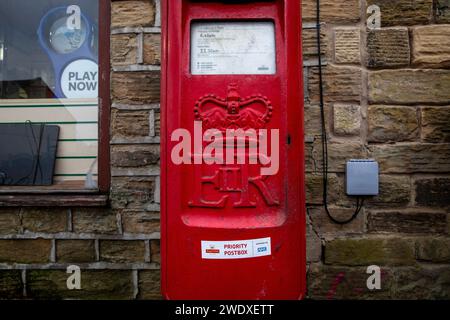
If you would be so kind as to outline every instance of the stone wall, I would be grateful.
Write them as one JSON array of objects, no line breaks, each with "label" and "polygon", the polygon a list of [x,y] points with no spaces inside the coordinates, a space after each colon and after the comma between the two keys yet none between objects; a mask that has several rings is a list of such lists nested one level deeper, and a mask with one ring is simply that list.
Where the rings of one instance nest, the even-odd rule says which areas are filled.
[{"label": "stone wall", "polygon": [[[304,47],[306,90],[305,116],[306,122],[308,228],[308,281],[309,297],[318,299],[341,298],[450,298],[450,129],[450,23],[450,1],[414,0],[370,0],[366,1],[354,0],[341,1],[321,0],[325,68],[324,73],[325,108],[329,135],[330,177],[329,205],[331,213],[342,220],[348,217],[354,212],[354,202],[344,194],[344,165],[346,160],[353,158],[375,158],[380,164],[380,195],[367,200],[358,218],[348,225],[341,226],[331,223],[322,207],[321,160],[321,142],[319,124],[317,54],[314,24],[315,0],[304,0]],[[367,266],[375,264],[381,267],[383,289],[371,291],[366,288]],[[381,8],[381,29],[369,30],[366,26],[366,7],[374,3]]]},{"label": "stone wall", "polygon": [[[381,165],[380,195],[368,200],[358,218],[348,225],[340,226],[331,223],[322,208],[320,125],[317,56],[315,40],[315,0],[303,0],[305,95],[305,109],[308,222],[307,235],[308,267],[308,296],[315,299],[340,298],[450,298],[450,18],[450,0],[348,0],[344,1],[322,0],[325,105],[329,138],[330,173],[329,208],[337,218],[345,218],[354,211],[354,200],[347,197],[344,190],[344,167],[346,159],[366,157],[377,159]],[[0,208],[0,298],[158,299],[159,295],[159,170],[160,15],[159,0],[112,1],[111,54],[111,164],[112,182],[109,208]],[[82,269],[82,290],[66,290],[66,266],[77,263]],[[369,291],[366,286],[366,268],[373,263],[382,268],[382,290]],[[377,4],[381,7],[381,29],[370,31],[365,27],[366,5]]]}]

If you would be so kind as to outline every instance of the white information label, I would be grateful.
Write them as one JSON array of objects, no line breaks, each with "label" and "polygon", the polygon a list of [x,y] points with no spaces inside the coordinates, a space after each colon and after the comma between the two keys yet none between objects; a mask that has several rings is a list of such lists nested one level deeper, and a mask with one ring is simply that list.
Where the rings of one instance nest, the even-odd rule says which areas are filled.
[{"label": "white information label", "polygon": [[191,33],[191,73],[195,75],[245,74],[276,74],[276,68],[275,31],[273,22],[197,22],[192,24]]},{"label": "white information label", "polygon": [[71,62],[64,70],[61,76],[61,87],[66,98],[98,98],[98,65],[93,61],[85,59],[82,59]]},{"label": "white information label", "polygon": [[271,255],[271,237],[265,238],[245,240],[221,241],[201,241],[202,259],[234,259],[251,258]]}]

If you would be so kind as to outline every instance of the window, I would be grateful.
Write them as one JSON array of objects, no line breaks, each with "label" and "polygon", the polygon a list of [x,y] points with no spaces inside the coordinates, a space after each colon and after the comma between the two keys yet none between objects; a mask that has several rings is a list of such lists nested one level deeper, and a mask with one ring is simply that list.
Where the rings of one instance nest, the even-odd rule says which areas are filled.
[{"label": "window", "polygon": [[109,178],[108,163],[108,112],[100,108],[108,108],[109,52],[109,1],[95,0],[1,0],[0,5],[0,192],[23,191],[71,191],[82,192],[107,191]]}]

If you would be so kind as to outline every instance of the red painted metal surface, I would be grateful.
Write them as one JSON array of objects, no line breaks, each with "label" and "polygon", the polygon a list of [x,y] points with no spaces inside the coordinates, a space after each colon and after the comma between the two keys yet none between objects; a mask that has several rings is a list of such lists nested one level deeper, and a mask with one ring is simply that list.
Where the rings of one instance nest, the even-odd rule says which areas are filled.
[{"label": "red painted metal surface", "polygon": [[[164,0],[162,4],[162,39],[161,142],[161,192],[162,292],[166,299],[302,299],[305,292],[305,218],[303,128],[303,97],[301,47],[301,12],[299,0],[248,1],[240,3],[221,1]],[[192,75],[190,71],[190,33],[192,21],[273,21],[275,28],[276,60],[276,75]],[[194,122],[203,124],[203,132],[213,127],[224,133],[229,128],[279,129],[279,169],[276,175],[264,176],[260,174],[261,164],[175,164],[170,157],[177,142],[172,141],[172,135],[178,128],[185,128],[194,135]],[[246,251],[247,240],[270,238],[270,254],[236,259],[207,259],[203,255],[214,255],[224,248],[209,247],[202,250],[202,241],[226,241],[225,246],[234,249],[223,254],[239,254]]]}]

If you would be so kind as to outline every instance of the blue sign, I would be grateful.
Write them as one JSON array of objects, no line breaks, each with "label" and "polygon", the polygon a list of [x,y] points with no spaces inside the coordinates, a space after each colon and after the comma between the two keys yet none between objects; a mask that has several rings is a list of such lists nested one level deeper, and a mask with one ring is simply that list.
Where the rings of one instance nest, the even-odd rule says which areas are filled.
[{"label": "blue sign", "polygon": [[[98,54],[96,49],[97,43],[96,35],[97,33],[97,26],[93,23],[82,13],[80,13],[80,28],[70,28],[67,22],[70,17],[67,13],[67,7],[58,7],[51,10],[42,18],[37,32],[40,44],[49,57],[53,66],[55,77],[55,84],[54,93],[57,98],[69,98],[67,89],[62,88],[62,78],[63,74],[68,73],[66,68],[78,61],[92,61],[87,70],[82,73],[89,73],[95,72],[92,65],[98,66]],[[80,94],[69,97],[83,97]],[[83,77],[83,75],[77,75],[77,77]],[[98,75],[95,81],[98,81]]]}]

